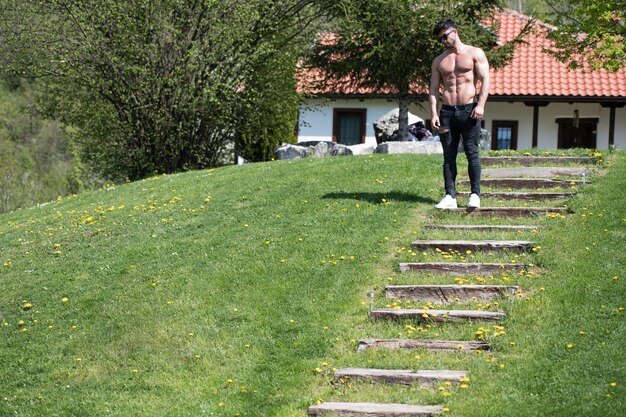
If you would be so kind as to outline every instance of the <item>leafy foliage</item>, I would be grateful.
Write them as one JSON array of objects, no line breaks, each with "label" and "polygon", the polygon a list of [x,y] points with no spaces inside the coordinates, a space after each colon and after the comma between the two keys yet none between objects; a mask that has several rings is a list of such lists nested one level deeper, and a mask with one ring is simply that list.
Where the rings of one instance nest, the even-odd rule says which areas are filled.
[{"label": "leafy foliage", "polygon": [[611,71],[616,71],[626,65],[626,2],[622,0],[599,1],[595,0],[577,0],[557,1],[549,0],[548,2],[558,16],[554,23],[559,27],[549,34],[549,38],[555,41],[556,47],[550,51],[556,58],[569,64],[570,68],[589,67],[594,70],[602,68]]},{"label": "leafy foliage", "polygon": [[[226,146],[234,140],[240,121],[243,98],[263,102],[268,96],[265,91],[269,77],[255,74],[259,68],[269,68],[268,62],[284,66],[278,72],[284,73],[293,61],[276,59],[284,53],[290,54],[308,33],[302,29],[314,13],[307,12],[315,3],[310,0],[285,0],[268,3],[260,0],[229,2],[228,7],[215,0],[192,1],[130,2],[118,0],[84,1],[51,0],[45,1],[6,1],[1,32],[6,41],[1,52],[4,69],[23,76],[41,77],[45,87],[39,101],[44,112],[76,127],[76,141],[85,160],[106,176],[112,178],[140,178],[156,171],[168,173],[186,169],[218,165],[222,163]],[[283,100],[282,94],[295,96],[295,89],[283,84],[277,91],[273,84],[275,94],[271,98]]]},{"label": "leafy foliage", "polygon": [[78,160],[74,158],[68,148],[69,137],[64,130],[60,128],[59,123],[42,119],[33,113],[32,104],[33,87],[31,83],[16,78],[0,79],[0,213],[50,200],[63,195],[80,191],[82,176],[80,172],[74,171],[78,166]]}]

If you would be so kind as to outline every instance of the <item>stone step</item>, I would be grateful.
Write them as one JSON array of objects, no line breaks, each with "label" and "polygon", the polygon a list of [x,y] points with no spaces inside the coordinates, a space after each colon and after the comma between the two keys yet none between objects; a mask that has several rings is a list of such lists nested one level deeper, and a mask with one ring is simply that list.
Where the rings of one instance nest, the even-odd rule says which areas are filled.
[{"label": "stone step", "polygon": [[514,271],[518,271],[522,269],[526,269],[527,265],[523,264],[503,263],[505,264],[493,263],[468,263],[446,262],[417,262],[413,263],[403,263],[399,264],[400,272],[421,272],[435,274],[475,275],[483,275],[487,276]]},{"label": "stone step", "polygon": [[428,417],[443,414],[443,406],[431,405],[426,406],[422,405],[390,404],[361,403],[327,402],[309,407],[308,412],[308,416],[318,416],[332,414],[330,415],[341,417]]},{"label": "stone step", "polygon": [[523,166],[531,166],[549,164],[596,164],[599,158],[593,157],[564,157],[556,156],[552,157],[524,156],[501,156],[499,157],[481,157],[481,165],[486,166],[496,165],[517,164]]},{"label": "stone step", "polygon": [[[512,200],[534,201],[545,200],[556,200],[567,199],[572,197],[576,194],[572,192],[481,192],[481,198],[501,199]],[[457,192],[457,197],[469,198],[470,194],[469,192]]]},{"label": "stone step", "polygon": [[482,231],[527,231],[538,230],[542,227],[534,225],[469,225],[447,224],[427,224],[423,226],[426,228],[435,229],[459,230]]},{"label": "stone step", "polygon": [[443,251],[455,251],[464,252],[468,250],[475,251],[488,251],[511,250],[523,251],[528,250],[532,247],[533,242],[520,240],[418,240],[411,243],[411,247],[419,250],[430,249],[439,249]]},{"label": "stone step", "polygon": [[[510,189],[524,189],[557,188],[570,188],[582,185],[585,183],[591,183],[588,181],[584,182],[581,180],[560,180],[536,178],[488,178],[484,179],[481,179],[481,186],[488,187]],[[461,186],[469,186],[470,184],[469,180],[461,180],[457,183]]]},{"label": "stone step", "polygon": [[543,215],[550,213],[557,213],[564,214],[568,213],[568,209],[564,207],[482,207],[480,208],[461,208],[441,209],[448,212],[459,213],[475,216],[515,217],[521,217]]},{"label": "stone step", "polygon": [[356,379],[374,382],[383,382],[387,383],[408,385],[418,383],[423,386],[431,386],[439,382],[449,381],[452,382],[459,382],[459,379],[467,377],[467,371],[435,370],[391,370],[363,368],[345,368],[335,372],[335,379],[347,379],[352,380]]},{"label": "stone step", "polygon": [[445,310],[423,309],[372,309],[370,312],[370,317],[375,320],[388,319],[410,319],[425,320],[437,322],[460,322],[473,320],[480,321],[502,321],[506,316],[504,312],[494,312],[478,310]]},{"label": "stone step", "polygon": [[482,170],[481,175],[484,178],[530,177],[535,178],[573,177],[587,176],[596,172],[593,168],[569,167],[514,167],[510,168],[487,168]]},{"label": "stone step", "polygon": [[422,349],[436,351],[466,351],[487,350],[491,349],[488,343],[481,341],[454,341],[440,340],[418,339],[364,339],[359,341],[357,351],[362,351],[367,349],[384,348],[392,350],[405,349]]},{"label": "stone step", "polygon": [[386,297],[407,300],[430,302],[437,304],[458,303],[477,301],[490,300],[503,297],[508,293],[513,295],[520,288],[516,286],[494,285],[395,285],[385,287]]}]

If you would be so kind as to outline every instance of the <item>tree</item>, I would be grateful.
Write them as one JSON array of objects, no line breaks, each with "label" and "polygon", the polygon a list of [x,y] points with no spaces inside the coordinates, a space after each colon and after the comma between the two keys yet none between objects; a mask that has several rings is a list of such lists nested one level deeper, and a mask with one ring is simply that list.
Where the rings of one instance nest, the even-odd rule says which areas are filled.
[{"label": "tree", "polygon": [[553,17],[552,11],[545,0],[507,0],[506,4],[508,8],[515,10],[523,14],[535,17],[545,21]]},{"label": "tree", "polygon": [[521,42],[529,26],[513,41],[496,49],[496,36],[494,14],[503,4],[498,0],[483,1],[469,0],[452,2],[445,0],[437,0],[418,2],[411,0],[343,0],[336,2],[329,2],[328,6],[334,14],[337,27],[333,34],[320,38],[310,56],[309,65],[322,71],[324,85],[336,88],[343,87],[389,92],[398,98],[400,113],[400,136],[407,138],[408,105],[416,93],[424,93],[429,83],[432,60],[443,50],[431,33],[433,28],[442,17],[451,17],[456,21],[464,42],[481,47],[485,50],[491,66],[500,67],[511,57],[515,46]]},{"label": "tree", "polygon": [[73,175],[72,169],[77,162],[68,151],[68,138],[66,132],[60,127],[58,122],[40,119],[32,110],[34,83],[14,77],[0,78],[0,213],[32,205],[39,202],[48,201],[80,190],[80,177]]},{"label": "tree", "polygon": [[[225,146],[237,137],[235,130],[245,125],[239,121],[242,100],[260,101],[269,78],[260,77],[254,72],[271,62],[287,66],[279,70],[283,74],[291,61],[276,58],[291,52],[305,40],[307,23],[315,16],[315,0],[234,0],[227,3],[214,0],[164,0],[156,2],[116,0],[5,0],[0,23],[0,69],[24,76],[39,78],[43,87],[39,102],[41,110],[50,117],[56,117],[75,128],[75,138],[83,159],[109,179],[140,178],[155,172],[167,173],[216,165],[221,163]],[[292,93],[283,87],[281,93],[295,95],[295,87]],[[289,102],[275,94],[273,99]]]},{"label": "tree", "polygon": [[568,63],[570,68],[583,67],[587,66],[594,70],[602,68],[611,71],[616,71],[626,65],[626,0],[609,0],[605,1],[589,0],[567,0],[563,1],[547,0],[557,16],[555,23],[558,27],[549,33],[549,38],[555,41],[555,48],[548,51],[560,61]]}]

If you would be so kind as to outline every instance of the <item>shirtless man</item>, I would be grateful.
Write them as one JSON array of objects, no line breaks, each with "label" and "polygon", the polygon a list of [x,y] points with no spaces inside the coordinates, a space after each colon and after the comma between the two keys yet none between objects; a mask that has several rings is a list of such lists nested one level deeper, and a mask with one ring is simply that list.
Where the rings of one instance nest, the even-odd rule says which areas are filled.
[{"label": "shirtless man", "polygon": [[[460,39],[455,23],[449,19],[444,19],[435,26],[433,33],[443,45],[447,49],[433,61],[429,95],[429,102],[432,116],[431,123],[434,128],[438,129],[444,153],[443,173],[446,196],[435,206],[440,209],[457,207],[455,182],[457,174],[456,160],[460,138],[462,137],[465,153],[467,158],[471,190],[468,207],[480,208],[480,181],[481,169],[478,148],[480,132],[480,121],[483,117],[490,85],[489,66],[485,53],[479,48],[464,44]],[[438,115],[437,108],[440,99],[442,103],[441,111]],[[478,81],[480,81],[480,86],[478,91]]]}]

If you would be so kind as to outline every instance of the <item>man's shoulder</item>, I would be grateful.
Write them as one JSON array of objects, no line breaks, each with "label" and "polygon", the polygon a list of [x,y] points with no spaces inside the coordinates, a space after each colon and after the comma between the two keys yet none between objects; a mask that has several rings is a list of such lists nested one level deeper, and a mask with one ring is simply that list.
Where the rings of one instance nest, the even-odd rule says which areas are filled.
[{"label": "man's shoulder", "polygon": [[468,47],[468,52],[475,57],[485,56],[485,52],[480,47],[470,46],[472,45],[467,45]]},{"label": "man's shoulder", "polygon": [[447,56],[449,55],[449,51],[446,50],[434,58],[433,63],[436,64],[440,62],[442,60]]}]

